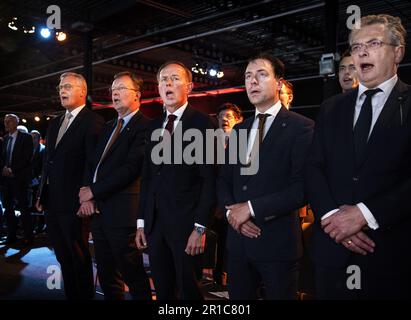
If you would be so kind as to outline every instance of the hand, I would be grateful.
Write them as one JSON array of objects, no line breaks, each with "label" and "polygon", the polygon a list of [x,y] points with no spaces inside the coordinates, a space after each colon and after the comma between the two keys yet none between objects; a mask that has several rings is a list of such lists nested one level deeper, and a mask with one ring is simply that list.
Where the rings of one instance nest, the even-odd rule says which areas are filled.
[{"label": "hand", "polygon": [[81,187],[79,193],[80,203],[82,203],[93,199],[94,197],[94,196],[89,186],[84,186],[86,187]]},{"label": "hand", "polygon": [[240,232],[240,226],[245,222],[250,219],[251,215],[250,209],[248,203],[246,202],[242,202],[244,203],[238,203],[230,206],[226,206],[226,210],[230,210],[230,212],[228,216],[228,221],[233,228],[238,232]]},{"label": "hand", "polygon": [[95,212],[95,202],[93,201],[84,201],[86,202],[82,202],[80,208],[78,209],[77,216],[81,217],[85,217],[93,215]]},{"label": "hand", "polygon": [[342,243],[346,248],[353,252],[358,253],[363,255],[367,255],[368,253],[372,253],[374,252],[375,244],[363,231],[361,231],[356,234],[353,235],[348,238],[343,240]]},{"label": "hand", "polygon": [[193,256],[204,253],[205,241],[205,234],[202,235],[195,230],[193,230],[188,240],[185,250],[186,253]]},{"label": "hand", "polygon": [[144,231],[144,228],[137,228],[137,230],[135,240],[136,245],[139,250],[142,250],[148,248],[147,243]]},{"label": "hand", "polygon": [[2,171],[2,175],[6,177],[10,177],[10,178],[14,176],[11,168],[9,167],[7,167],[5,166]]},{"label": "hand", "polygon": [[340,207],[338,211],[327,218],[321,221],[322,228],[328,235],[338,243],[347,238],[359,232],[367,223],[361,211],[357,206],[353,205],[345,205]]},{"label": "hand", "polygon": [[261,229],[254,224],[251,220],[249,220],[247,221],[241,225],[240,230],[241,234],[250,238],[256,238],[261,235]]},{"label": "hand", "polygon": [[40,202],[40,199],[37,199],[35,204],[35,208],[36,208],[38,212],[42,212],[43,211],[43,207]]}]

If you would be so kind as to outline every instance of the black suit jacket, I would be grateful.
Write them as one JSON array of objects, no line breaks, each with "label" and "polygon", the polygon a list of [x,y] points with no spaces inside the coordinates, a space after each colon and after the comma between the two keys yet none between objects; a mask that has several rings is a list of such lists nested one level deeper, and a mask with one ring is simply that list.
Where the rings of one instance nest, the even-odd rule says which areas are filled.
[{"label": "black suit jacket", "polygon": [[[29,183],[31,177],[31,173],[32,167],[31,162],[33,150],[33,143],[31,135],[23,132],[18,131],[12,154],[11,168],[14,175],[14,179],[23,183]],[[7,134],[4,139],[2,151],[2,159],[1,169],[6,165],[7,146],[10,138],[8,134]]]},{"label": "black suit jacket", "polygon": [[398,80],[383,108],[370,136],[364,161],[357,167],[354,160],[353,125],[354,113],[358,89],[332,97],[323,103],[316,125],[314,138],[305,172],[308,197],[314,212],[316,220],[314,228],[314,256],[318,264],[334,267],[344,267],[352,253],[340,244],[336,244],[320,227],[321,217],[328,212],[344,204],[351,205],[363,202],[375,217],[379,225],[379,229],[365,231],[376,243],[375,253],[367,255],[368,260],[388,266],[410,257],[411,235],[409,229],[411,214],[409,199],[411,192],[411,91],[410,87]]},{"label": "black suit jacket", "polygon": [[39,144],[33,154],[32,159],[32,173],[33,171],[32,179],[41,177],[43,164],[45,152],[45,147],[43,144]]},{"label": "black suit jacket", "polygon": [[79,190],[84,184],[86,161],[90,161],[93,153],[98,135],[104,123],[103,118],[91,111],[85,106],[76,117],[56,147],[55,146],[58,133],[64,114],[60,117],[53,119],[48,129],[46,139],[46,151],[42,177],[38,195],[42,204],[50,211],[72,213],[76,213],[79,207],[79,201],[78,194]]},{"label": "black suit jacket", "polygon": [[107,225],[116,226],[136,226],[140,187],[140,180],[144,157],[144,151],[146,139],[146,131],[149,120],[139,112],[134,115],[123,129],[120,135],[100,164],[96,182],[93,183],[94,174],[107,143],[117,123],[117,119],[112,120],[106,124],[98,140],[97,146],[90,164],[90,169],[88,175],[88,184],[92,191],[98,207],[100,214],[97,214],[98,218],[103,220]]},{"label": "black suit jacket", "polygon": [[[163,225],[166,231],[172,239],[186,241],[193,229],[196,222],[206,227],[213,212],[215,203],[215,166],[211,164],[177,164],[176,163],[155,165],[151,158],[151,152],[158,141],[151,141],[151,132],[162,127],[164,118],[159,118],[151,122],[148,133],[148,142],[145,154],[145,159],[142,180],[142,197],[139,210],[139,218],[145,220],[145,234],[150,234],[156,219],[155,211],[162,208]],[[201,130],[204,139],[206,129],[215,129],[210,117],[192,108],[188,105],[179,122],[183,135],[190,127]],[[184,141],[183,148],[191,142]]]},{"label": "black suit jacket", "polygon": [[[218,192],[220,209],[226,211],[225,206],[250,200],[255,214],[253,221],[261,230],[261,236],[255,239],[249,238],[237,233],[231,226],[228,231],[227,246],[231,256],[238,258],[245,255],[256,260],[277,260],[288,261],[300,258],[302,253],[301,236],[301,231],[298,214],[294,211],[304,205],[303,180],[303,167],[306,155],[311,142],[314,125],[313,121],[288,110],[282,106],[265,137],[260,147],[259,154],[259,168],[257,173],[253,175],[242,175],[240,170],[244,167],[238,160],[236,164],[224,164],[221,169],[218,182]],[[250,117],[242,123],[235,126],[233,130],[238,136],[240,130],[250,130],[255,117]],[[230,145],[226,149],[226,162],[230,151]]]}]

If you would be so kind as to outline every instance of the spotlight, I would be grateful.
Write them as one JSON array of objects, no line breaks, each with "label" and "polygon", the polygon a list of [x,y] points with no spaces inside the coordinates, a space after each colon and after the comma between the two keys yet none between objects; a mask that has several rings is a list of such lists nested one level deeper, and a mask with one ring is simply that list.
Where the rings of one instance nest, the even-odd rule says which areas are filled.
[{"label": "spotlight", "polygon": [[39,116],[35,116],[34,119],[37,123],[38,122],[40,121],[40,117]]},{"label": "spotlight", "polygon": [[217,70],[212,68],[212,69],[209,70],[209,74],[212,78],[213,77],[217,76]]},{"label": "spotlight", "polygon": [[27,123],[27,121],[24,117],[22,120],[23,123]]},{"label": "spotlight", "polygon": [[56,37],[58,41],[62,41],[66,40],[67,36],[66,33],[62,32],[56,32]]},{"label": "spotlight", "polygon": [[218,77],[216,78],[220,78],[224,77],[224,72],[223,71],[219,71],[216,76]]},{"label": "spotlight", "polygon": [[198,74],[200,71],[199,70],[199,66],[197,62],[195,65],[195,67],[194,65],[191,69],[191,71]]},{"label": "spotlight", "polygon": [[50,37],[51,33],[49,29],[47,28],[42,28],[40,31],[41,36],[46,39]]},{"label": "spotlight", "polygon": [[49,121],[50,119],[50,117],[47,117],[46,120]]}]

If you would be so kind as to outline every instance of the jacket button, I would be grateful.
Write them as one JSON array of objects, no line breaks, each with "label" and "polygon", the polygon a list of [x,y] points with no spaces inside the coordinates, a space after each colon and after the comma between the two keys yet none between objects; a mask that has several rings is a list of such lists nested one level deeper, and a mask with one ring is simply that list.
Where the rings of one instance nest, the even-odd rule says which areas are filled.
[{"label": "jacket button", "polygon": [[246,191],[247,189],[247,185],[244,185],[242,188],[243,191]]}]

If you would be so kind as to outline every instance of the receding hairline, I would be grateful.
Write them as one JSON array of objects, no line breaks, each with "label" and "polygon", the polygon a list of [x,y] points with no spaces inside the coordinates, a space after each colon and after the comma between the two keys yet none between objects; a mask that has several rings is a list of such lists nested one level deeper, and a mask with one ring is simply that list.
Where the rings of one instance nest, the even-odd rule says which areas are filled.
[{"label": "receding hairline", "polygon": [[66,72],[60,75],[60,83],[64,78],[69,77],[75,78],[80,85],[87,91],[87,83],[83,75],[77,73],[71,72]]}]

